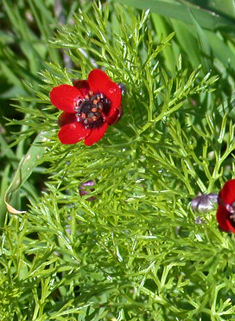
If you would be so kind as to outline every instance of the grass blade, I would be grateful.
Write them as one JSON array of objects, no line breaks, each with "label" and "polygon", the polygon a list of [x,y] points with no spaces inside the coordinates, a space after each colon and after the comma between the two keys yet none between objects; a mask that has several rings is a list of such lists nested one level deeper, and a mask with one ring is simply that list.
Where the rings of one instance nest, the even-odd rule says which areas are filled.
[{"label": "grass blade", "polygon": [[191,19],[191,14],[193,15],[199,25],[203,28],[211,30],[215,30],[219,28],[230,28],[231,32],[235,30],[235,24],[230,20],[217,14],[214,12],[200,8],[190,4],[186,5],[182,3],[174,3],[158,0],[148,0],[144,1],[140,0],[112,0],[114,1],[140,9],[144,9],[145,10],[149,9],[153,12],[166,17],[172,18],[183,21],[184,23],[193,24],[192,17]]},{"label": "grass blade", "polygon": [[16,209],[12,206],[9,203],[14,192],[16,192],[29,177],[37,165],[39,160],[42,156],[44,152],[45,149],[42,143],[46,139],[45,137],[45,133],[41,132],[35,139],[32,145],[29,149],[27,153],[20,163],[12,181],[5,194],[4,200],[7,208],[10,213],[15,214],[25,213],[25,211],[20,211]]}]

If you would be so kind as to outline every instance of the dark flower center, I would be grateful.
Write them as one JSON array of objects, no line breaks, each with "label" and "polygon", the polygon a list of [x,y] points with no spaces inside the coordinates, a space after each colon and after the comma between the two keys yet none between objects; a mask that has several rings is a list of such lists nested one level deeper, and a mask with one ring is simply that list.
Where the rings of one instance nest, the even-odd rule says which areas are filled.
[{"label": "dark flower center", "polygon": [[94,94],[92,91],[89,91],[87,95],[82,99],[78,99],[76,105],[74,109],[76,113],[77,121],[81,123],[86,128],[96,128],[101,127],[104,121],[104,119],[103,115],[108,115],[110,108],[111,103],[109,99],[108,99],[101,93]]}]

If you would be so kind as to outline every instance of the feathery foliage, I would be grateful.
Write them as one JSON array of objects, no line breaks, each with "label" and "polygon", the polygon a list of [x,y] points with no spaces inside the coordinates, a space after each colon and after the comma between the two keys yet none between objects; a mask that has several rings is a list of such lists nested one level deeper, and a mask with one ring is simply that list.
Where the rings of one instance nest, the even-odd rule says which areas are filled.
[{"label": "feathery foliage", "polygon": [[[234,237],[223,233],[218,230],[214,211],[199,218],[189,206],[190,200],[199,193],[217,192],[223,182],[231,178],[234,171],[234,118],[232,89],[228,93],[224,88],[228,83],[234,88],[233,78],[220,78],[216,75],[227,70],[217,58],[203,57],[201,47],[197,47],[201,57],[186,55],[191,50],[186,41],[191,42],[189,29],[185,30],[185,47],[182,38],[183,25],[179,23],[174,24],[148,11],[139,11],[110,2],[95,2],[81,8],[67,24],[62,24],[47,48],[48,64],[42,64],[37,86],[27,77],[24,95],[15,106],[25,118],[11,121],[11,125],[21,129],[19,135],[14,137],[15,144],[35,140],[18,167],[18,173],[8,191],[9,200],[38,164],[42,166],[39,181],[45,181],[41,196],[29,197],[30,205],[24,214],[16,215],[7,214],[1,236],[0,267],[1,279],[0,314],[1,320],[132,320],[232,320],[235,311],[234,280]],[[63,83],[72,84],[72,79],[85,79],[92,68],[103,68],[113,81],[125,83],[127,91],[123,98],[124,115],[118,123],[110,127],[102,140],[89,148],[82,143],[74,145],[62,145],[57,138],[58,129],[57,120],[60,113],[50,103],[48,94],[53,87]],[[79,185],[91,180],[96,183],[86,196],[79,196]],[[205,40],[205,32],[195,19],[194,25],[199,40]],[[27,191],[28,180],[23,191]],[[6,166],[5,173],[11,169]]]}]

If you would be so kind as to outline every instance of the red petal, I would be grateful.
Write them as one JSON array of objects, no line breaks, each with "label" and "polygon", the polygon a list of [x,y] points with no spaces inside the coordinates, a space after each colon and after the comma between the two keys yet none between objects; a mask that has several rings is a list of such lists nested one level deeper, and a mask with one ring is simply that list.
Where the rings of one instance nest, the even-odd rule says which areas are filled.
[{"label": "red petal", "polygon": [[227,232],[229,231],[229,227],[227,223],[229,221],[226,218],[227,211],[225,210],[223,206],[219,206],[216,214],[216,218],[219,225],[222,230]]},{"label": "red petal", "polygon": [[50,93],[50,99],[52,104],[57,108],[66,112],[71,113],[75,113],[74,110],[75,104],[76,106],[76,101],[79,97],[82,98],[84,97],[83,92],[78,89],[72,86],[68,85],[64,84],[66,85],[61,85],[53,88]]},{"label": "red petal", "polygon": [[73,86],[80,90],[80,92],[83,96],[83,97],[88,94],[88,93],[90,89],[89,85],[87,80],[80,80],[76,79],[74,80],[73,81]]},{"label": "red petal", "polygon": [[219,205],[216,215],[217,222],[219,223],[219,227],[224,231],[227,232],[231,231],[229,232],[235,233],[235,227],[232,225],[227,217],[228,213],[223,206]]},{"label": "red petal", "polygon": [[123,114],[123,110],[121,105],[119,108],[115,110],[116,111],[112,113],[112,116],[106,116],[104,115],[105,120],[107,121],[109,125],[111,125],[117,123],[119,121]]},{"label": "red petal", "polygon": [[58,134],[59,140],[60,138],[61,143],[66,144],[74,144],[82,140],[87,137],[90,133],[90,129],[86,129],[81,123],[75,122],[77,123],[71,123],[66,125],[61,128]]},{"label": "red petal", "polygon": [[90,89],[95,93],[103,93],[104,89],[105,90],[107,82],[110,82],[110,78],[108,77],[106,73],[98,69],[94,69],[89,73],[88,77],[88,81]]},{"label": "red petal", "polygon": [[89,85],[87,80],[83,80],[75,79],[73,81],[73,86],[77,88],[78,89],[84,89],[89,90]]},{"label": "red petal", "polygon": [[61,128],[62,127],[67,124],[71,123],[75,123],[77,120],[77,116],[76,118],[75,114],[64,112],[59,116],[58,120],[58,124]]},{"label": "red petal", "polygon": [[114,116],[119,114],[120,113],[115,110],[119,108],[120,108],[121,104],[122,97],[121,90],[118,85],[114,82],[112,82],[108,76],[102,71],[98,69],[93,69],[90,73],[88,77],[88,82],[91,90],[95,93],[102,93],[110,100],[111,104],[109,113],[108,118],[109,116],[111,120],[110,123],[114,122],[112,117],[114,117],[116,121],[116,117],[118,116]]},{"label": "red petal", "polygon": [[235,200],[235,179],[233,179],[228,181],[227,181],[221,190],[219,194],[219,196],[222,200],[223,202],[228,204],[231,205]]},{"label": "red petal", "polygon": [[111,102],[111,106],[109,114],[110,117],[111,115],[111,114],[115,112],[115,109],[119,108],[121,104],[122,96],[121,91],[117,84],[111,81],[107,83],[103,91],[102,92]]},{"label": "red petal", "polygon": [[91,129],[91,132],[89,136],[85,138],[85,142],[84,140],[85,145],[89,146],[92,145],[100,140],[104,135],[108,127],[108,125],[107,123],[103,123],[102,127],[96,128]]},{"label": "red petal", "polygon": [[235,227],[233,226],[229,220],[227,220],[227,224],[229,228],[229,231],[233,233],[235,233]]}]

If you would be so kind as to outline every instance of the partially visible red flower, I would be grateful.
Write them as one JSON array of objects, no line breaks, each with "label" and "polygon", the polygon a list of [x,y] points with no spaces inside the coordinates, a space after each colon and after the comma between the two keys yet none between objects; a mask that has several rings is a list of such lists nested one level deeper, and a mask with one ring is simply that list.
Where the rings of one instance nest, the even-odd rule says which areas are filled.
[{"label": "partially visible red flower", "polygon": [[111,81],[109,77],[102,71],[98,69],[94,69],[89,74],[87,80],[73,80],[73,86],[65,84],[53,88],[50,93],[50,99],[52,104],[57,108],[63,111],[58,120],[58,123],[61,128],[58,134],[60,141],[64,144],[74,144],[84,139],[84,143],[89,146],[100,140],[104,135],[109,125],[116,123],[122,115],[122,108],[121,106],[122,94],[121,90],[117,84]]},{"label": "partially visible red flower", "polygon": [[218,200],[218,209],[216,215],[217,220],[219,224],[219,226],[223,231],[235,233],[235,179],[232,179],[225,183],[225,184],[221,190],[220,189]]}]

